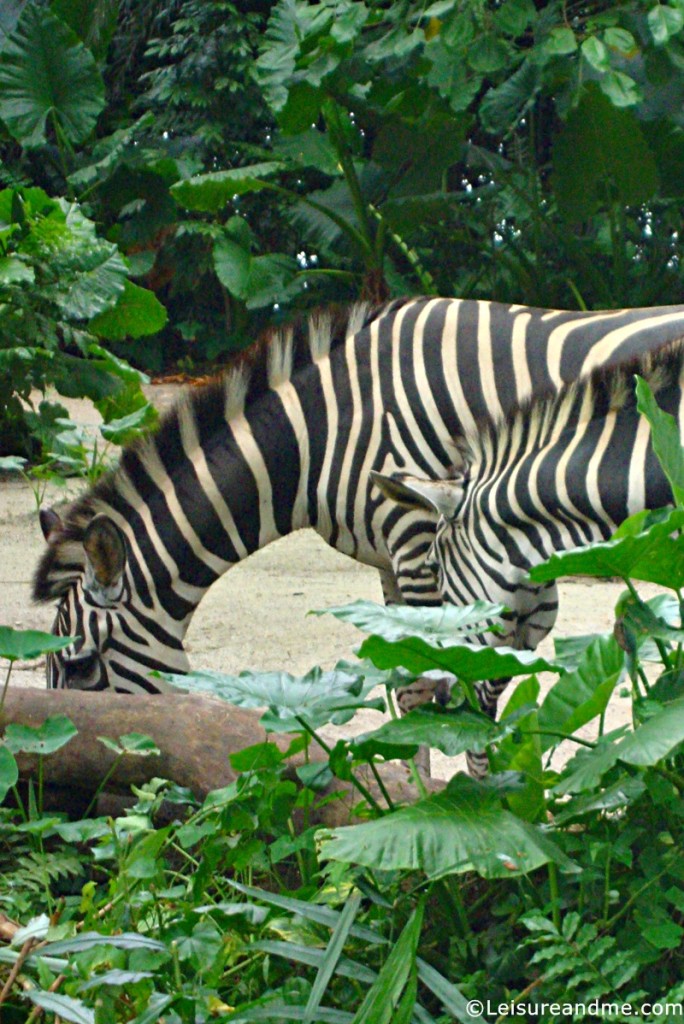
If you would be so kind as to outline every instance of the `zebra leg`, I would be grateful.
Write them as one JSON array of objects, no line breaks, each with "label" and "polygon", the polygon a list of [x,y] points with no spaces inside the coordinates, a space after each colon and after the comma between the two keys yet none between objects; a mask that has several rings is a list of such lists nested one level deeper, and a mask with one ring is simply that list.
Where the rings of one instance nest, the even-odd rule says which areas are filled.
[{"label": "zebra leg", "polygon": [[[475,684],[475,690],[481,710],[491,718],[496,719],[498,700],[512,677],[505,677],[497,680],[488,680]],[[486,752],[477,753],[468,751],[465,755],[469,774],[476,779],[482,779],[486,777],[489,770],[488,756]]]},{"label": "zebra leg", "polygon": [[[554,626],[558,611],[558,593],[556,581],[552,581],[540,587],[521,588],[519,594],[519,605],[516,618],[516,648],[534,650]],[[482,711],[490,717],[496,719],[498,700],[510,681],[511,676],[494,680],[486,680],[475,685],[476,694]],[[478,754],[468,752],[467,757],[469,772],[474,778],[483,778],[488,773],[488,759],[485,753]]]}]

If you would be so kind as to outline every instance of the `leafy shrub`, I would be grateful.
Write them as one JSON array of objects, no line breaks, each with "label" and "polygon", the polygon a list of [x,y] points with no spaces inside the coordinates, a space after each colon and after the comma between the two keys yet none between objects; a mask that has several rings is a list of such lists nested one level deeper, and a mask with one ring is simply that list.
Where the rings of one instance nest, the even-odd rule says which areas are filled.
[{"label": "leafy shrub", "polygon": [[163,309],[151,294],[127,281],[127,265],[116,246],[96,236],[95,226],[74,203],[48,197],[41,189],[6,189],[0,192],[0,395],[2,412],[0,420],[1,453],[36,456],[48,451],[52,440],[59,430],[56,420],[67,415],[65,408],[53,402],[42,402],[38,410],[27,411],[33,389],[43,392],[51,384],[64,396],[92,398],[108,424],[136,412],[139,426],[154,422],[154,413],[139,387],[145,376],[102,349],[100,338],[121,332],[135,334],[157,329],[166,319]]}]

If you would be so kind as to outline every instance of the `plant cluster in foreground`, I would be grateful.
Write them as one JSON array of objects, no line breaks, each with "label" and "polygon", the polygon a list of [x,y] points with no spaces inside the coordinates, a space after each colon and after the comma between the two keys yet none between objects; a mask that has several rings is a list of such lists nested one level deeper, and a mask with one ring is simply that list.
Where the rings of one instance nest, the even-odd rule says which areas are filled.
[{"label": "plant cluster in foreground", "polygon": [[[0,815],[0,934],[11,941],[0,948],[0,1008],[3,1024],[50,1018],[86,1024],[179,1024],[217,1019],[385,1024],[483,1021],[483,1007],[506,1004],[544,1020],[554,1019],[553,1003],[578,1006],[563,1019],[593,1018],[597,1003],[632,1006],[610,1018],[626,1019],[648,1004],[640,1019],[659,1020],[684,1001],[684,544],[684,462],[669,419],[647,408],[657,452],[679,503],[675,508],[633,517],[610,541],[555,556],[533,572],[538,581],[569,574],[616,575],[626,581],[614,633],[558,640],[554,658],[471,642],[500,609],[490,605],[439,609],[381,608],[365,601],[331,610],[367,633],[357,660],[295,678],[284,673],[196,674],[176,681],[242,706],[268,707],[261,720],[268,732],[293,735],[286,754],[270,741],[230,755],[238,780],[199,803],[171,781],[156,779],[134,791],[136,804],[118,819],[86,816],[77,822],[43,808],[42,764],[75,734],[68,719],[50,718],[38,729],[8,724],[0,750],[0,795],[13,798]],[[487,750],[492,772],[484,783],[458,773],[442,792],[401,807],[368,789],[374,775],[383,794],[380,766],[385,760],[410,759],[425,742],[449,755]],[[448,706],[421,708],[361,736],[327,745],[319,733],[324,724],[347,722],[358,708],[382,706],[369,692],[381,684],[391,711],[393,690],[430,669],[457,676]],[[333,775],[358,791],[360,823],[326,831],[311,823]],[[1,627],[0,654],[13,662],[68,641]],[[474,683],[505,676],[516,680],[498,723],[477,708]],[[155,755],[150,739],[134,734],[106,741],[118,758]],[[617,688],[631,704],[630,723],[606,733],[603,716]],[[326,750],[327,761],[287,771],[290,754],[309,750],[313,738]],[[37,754],[40,767],[25,792],[18,789],[17,752]],[[663,585],[663,594],[644,602],[634,584],[641,579]],[[550,758],[563,740],[575,750],[561,769]],[[557,679],[542,700],[536,672],[553,672]],[[164,799],[176,806],[170,823],[160,823],[158,811]],[[590,721],[599,723],[593,740],[578,734]]]}]

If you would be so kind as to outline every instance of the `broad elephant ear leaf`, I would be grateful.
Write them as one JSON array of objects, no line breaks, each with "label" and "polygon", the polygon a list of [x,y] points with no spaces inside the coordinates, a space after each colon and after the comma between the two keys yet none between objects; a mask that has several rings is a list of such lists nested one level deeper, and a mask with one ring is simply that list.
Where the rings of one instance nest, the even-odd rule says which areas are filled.
[{"label": "broad elephant ear leaf", "polygon": [[107,48],[115,31],[120,6],[118,0],[58,0],[52,0],[52,10],[71,28],[94,55],[101,60],[106,56]]},{"label": "broad elephant ear leaf", "polygon": [[522,820],[504,808],[498,795],[491,789],[462,774],[453,777],[444,791],[402,808],[387,816],[357,825],[341,827],[319,834],[322,858],[369,866],[378,871],[414,870],[423,872],[430,878],[475,871],[486,878],[506,878],[529,873],[545,863],[554,862],[564,871],[577,871],[576,867],[541,827]]},{"label": "broad elephant ear leaf", "polygon": [[24,147],[37,147],[47,142],[46,129],[48,119],[52,120],[69,143],[78,144],[88,136],[104,106],[104,86],[93,55],[79,40],[75,33],[47,8],[32,4],[27,5],[13,33],[4,46],[0,66],[0,116],[15,139]]}]

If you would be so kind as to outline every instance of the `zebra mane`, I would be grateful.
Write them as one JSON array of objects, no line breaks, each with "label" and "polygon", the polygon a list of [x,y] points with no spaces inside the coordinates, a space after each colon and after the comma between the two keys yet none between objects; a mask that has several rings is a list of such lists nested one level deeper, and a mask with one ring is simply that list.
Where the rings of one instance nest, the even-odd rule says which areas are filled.
[{"label": "zebra mane", "polygon": [[324,308],[281,328],[267,332],[233,358],[213,380],[201,387],[186,391],[162,417],[159,428],[123,449],[119,463],[67,510],[61,528],[52,535],[36,569],[33,581],[33,600],[44,602],[65,594],[84,568],[83,538],[86,528],[100,506],[110,504],[122,479],[127,477],[136,482],[145,476],[145,468],[161,456],[169,473],[186,458],[179,437],[187,419],[205,425],[220,424],[241,414],[268,391],[285,385],[300,369],[323,360],[349,337],[381,316],[403,305],[409,299],[400,299],[372,308],[367,302],[345,307]]},{"label": "zebra mane", "polygon": [[617,365],[597,367],[582,379],[567,384],[558,390],[534,394],[512,408],[509,413],[497,419],[478,418],[473,427],[462,436],[453,440],[460,458],[466,468],[488,460],[512,438],[521,438],[521,447],[528,451],[536,450],[548,443],[559,421],[583,409],[582,418],[604,416],[610,412],[616,412],[634,402],[634,374],[642,376],[655,394],[678,383],[684,371],[684,339],[680,339]]}]

